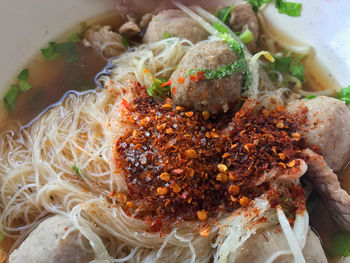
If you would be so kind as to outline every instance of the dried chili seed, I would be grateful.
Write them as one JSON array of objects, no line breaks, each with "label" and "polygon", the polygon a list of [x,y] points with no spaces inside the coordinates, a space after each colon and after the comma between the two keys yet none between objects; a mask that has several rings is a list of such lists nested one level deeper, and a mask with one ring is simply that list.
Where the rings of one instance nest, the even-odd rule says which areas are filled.
[{"label": "dried chili seed", "polygon": [[172,108],[171,104],[163,104],[161,107],[161,108],[166,109],[171,109]]},{"label": "dried chili seed", "polygon": [[173,188],[173,192],[178,193],[181,191],[181,187],[180,189],[179,185],[175,184],[175,186]]},{"label": "dried chili seed", "polygon": [[160,179],[166,182],[169,182],[170,180],[170,176],[167,172],[163,172],[160,176]]},{"label": "dried chili seed", "polygon": [[168,128],[165,130],[166,134],[170,134],[174,131],[173,130],[172,128]]},{"label": "dried chili seed", "polygon": [[134,207],[134,202],[130,201],[127,201],[126,204],[127,207],[132,208]]},{"label": "dried chili seed", "polygon": [[176,106],[175,110],[176,109],[178,111],[184,111],[184,107],[180,106]]},{"label": "dried chili seed", "polygon": [[210,116],[210,113],[208,111],[204,111],[203,113],[202,111],[202,115],[204,120],[208,120]]},{"label": "dried chili seed", "polygon": [[207,227],[201,228],[200,232],[200,236],[204,237],[208,237],[210,234],[210,230],[211,230],[210,226],[205,226]]},{"label": "dried chili seed", "polygon": [[234,194],[235,195],[239,193],[240,189],[241,188],[237,185],[230,185],[229,189],[228,190],[230,194]]},{"label": "dried chili seed", "polygon": [[226,165],[224,164],[218,164],[217,167],[220,172],[223,173],[227,172],[228,169]]},{"label": "dried chili seed", "polygon": [[297,161],[293,160],[287,163],[287,167],[291,168],[295,166],[296,162]]},{"label": "dried chili seed", "polygon": [[286,169],[286,165],[284,163],[280,162],[279,161],[278,165],[285,169]]},{"label": "dried chili seed", "polygon": [[278,153],[279,158],[283,161],[287,158],[286,157],[284,153]]},{"label": "dried chili seed", "polygon": [[120,203],[125,203],[127,201],[127,197],[126,194],[122,193],[119,193],[117,196],[119,200]]},{"label": "dried chili seed", "polygon": [[157,125],[157,130],[159,130],[160,131],[165,129],[166,127],[166,123],[161,124]]},{"label": "dried chili seed", "polygon": [[166,187],[158,187],[157,190],[157,194],[160,195],[166,195],[168,192],[168,188]]},{"label": "dried chili seed", "polygon": [[283,122],[278,122],[276,125],[277,128],[282,129],[284,128],[284,126]]},{"label": "dried chili seed", "polygon": [[224,153],[222,156],[223,159],[230,157],[232,155],[229,153]]},{"label": "dried chili seed", "polygon": [[189,112],[185,112],[185,115],[188,117],[192,117],[193,116],[193,112],[191,111]]},{"label": "dried chili seed", "polygon": [[206,210],[201,210],[197,211],[197,216],[199,220],[205,221],[207,218],[207,214]]},{"label": "dried chili seed", "polygon": [[191,159],[196,158],[197,154],[195,150],[191,149],[187,150],[186,150],[185,154],[186,158],[187,158]]},{"label": "dried chili seed", "polygon": [[226,174],[224,173],[219,173],[216,178],[217,181],[219,181],[223,183],[227,182],[228,178]]},{"label": "dried chili seed", "polygon": [[245,196],[244,196],[240,198],[239,202],[242,207],[245,207],[249,205],[249,199]]}]

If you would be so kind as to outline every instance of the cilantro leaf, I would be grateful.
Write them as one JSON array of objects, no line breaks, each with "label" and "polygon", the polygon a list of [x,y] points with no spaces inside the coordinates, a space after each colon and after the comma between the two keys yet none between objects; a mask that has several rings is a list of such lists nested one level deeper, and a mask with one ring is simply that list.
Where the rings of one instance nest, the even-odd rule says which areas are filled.
[{"label": "cilantro leaf", "polygon": [[20,90],[25,92],[31,89],[32,87],[30,83],[26,80],[19,80],[19,81],[18,85]]},{"label": "cilantro leaf", "polygon": [[79,171],[79,168],[75,165],[74,164],[72,168],[73,170],[78,176],[82,177],[82,176]]},{"label": "cilantro leaf", "polygon": [[122,36],[122,43],[127,50],[129,47],[129,43],[126,37],[124,36]]},{"label": "cilantro leaf", "polygon": [[317,97],[317,95],[308,95],[304,98],[308,100],[309,100],[313,99]]},{"label": "cilantro leaf", "polygon": [[81,34],[77,33],[73,33],[68,39],[68,41],[75,43],[80,41],[82,37]]},{"label": "cilantro leaf", "polygon": [[276,7],[279,11],[279,13],[287,14],[287,15],[295,17],[299,17],[301,15],[302,5],[301,3],[286,2],[283,0],[275,0],[275,5]]},{"label": "cilantro leaf", "polygon": [[258,8],[264,4],[271,2],[271,0],[247,0],[247,2],[251,5],[253,10],[256,12],[258,11]]},{"label": "cilantro leaf", "polygon": [[346,87],[341,89],[342,90],[338,93],[337,97],[338,99],[343,101],[347,104],[350,104],[350,85]]},{"label": "cilantro leaf", "polygon": [[289,72],[289,69],[291,61],[291,57],[285,57],[273,56],[275,60],[274,62],[270,62],[270,69],[275,70],[281,72]]},{"label": "cilantro leaf", "polygon": [[78,36],[76,34],[73,38],[73,34],[69,41],[60,43],[54,42],[49,42],[49,47],[45,48],[46,49],[41,49],[41,52],[43,56],[46,60],[55,60],[61,56],[62,55],[66,55],[66,60],[69,64],[78,60],[78,55],[77,42],[73,42],[72,40],[74,40],[75,41]]},{"label": "cilantro leaf", "polygon": [[229,20],[231,16],[231,12],[234,6],[234,4],[231,5],[231,6],[224,8],[218,10],[214,15],[224,23],[228,20]]},{"label": "cilantro leaf", "polygon": [[344,256],[350,256],[350,232],[348,231],[340,231],[342,232],[338,232],[331,237],[332,251],[335,255]]},{"label": "cilantro leaf", "polygon": [[299,79],[302,83],[304,80],[304,76],[305,66],[299,62],[305,57],[302,55],[300,55],[293,59],[289,67],[289,69],[292,75]]},{"label": "cilantro leaf", "polygon": [[162,39],[167,39],[171,37],[170,33],[168,31],[164,31],[162,37]]},{"label": "cilantro leaf", "polygon": [[19,89],[18,86],[14,85],[12,85],[10,89],[6,94],[4,97],[4,101],[5,107],[6,107],[8,111],[13,111],[15,109],[15,105]]},{"label": "cilantro leaf", "polygon": [[29,76],[29,69],[25,69],[21,71],[17,77],[18,80],[27,80]]}]

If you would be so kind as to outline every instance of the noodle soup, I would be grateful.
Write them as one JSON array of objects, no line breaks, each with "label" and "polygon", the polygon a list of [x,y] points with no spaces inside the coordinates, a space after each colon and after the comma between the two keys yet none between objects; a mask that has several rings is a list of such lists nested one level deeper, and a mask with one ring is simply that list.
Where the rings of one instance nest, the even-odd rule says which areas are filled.
[{"label": "noodle soup", "polygon": [[18,76],[4,99],[9,114],[3,128],[0,151],[1,164],[0,169],[0,234],[6,238],[0,244],[5,258],[12,262],[91,262],[167,262],[171,256],[174,262],[282,262],[326,262],[346,254],[347,243],[338,241],[347,238],[350,221],[347,217],[350,197],[341,189],[337,177],[345,168],[350,155],[347,141],[338,143],[350,133],[350,113],[346,106],[347,87],[338,94],[333,87],[315,89],[309,54],[297,54],[283,48],[261,28],[252,6],[248,4],[213,8],[210,13],[199,6],[188,7],[178,3],[161,5],[149,15],[137,8],[132,13],[125,2],[119,9],[120,15],[84,25],[80,31],[49,44],[41,50],[41,57],[33,60]]}]

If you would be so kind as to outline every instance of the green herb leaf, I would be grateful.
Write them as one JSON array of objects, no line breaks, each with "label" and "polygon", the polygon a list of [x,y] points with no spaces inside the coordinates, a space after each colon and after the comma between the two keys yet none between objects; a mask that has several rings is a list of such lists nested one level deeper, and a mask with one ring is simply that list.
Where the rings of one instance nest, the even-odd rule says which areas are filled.
[{"label": "green herb leaf", "polygon": [[305,97],[305,99],[309,100],[313,99],[317,97],[317,95],[309,95]]},{"label": "green herb leaf", "polygon": [[49,42],[49,47],[44,49],[40,49],[43,56],[46,60],[54,60],[58,58],[62,55],[66,55],[67,56],[66,60],[69,64],[78,60],[78,54],[77,43],[75,42],[70,41],[61,43],[53,42]]},{"label": "green herb leaf", "polygon": [[167,39],[171,37],[170,33],[168,31],[164,31],[162,37],[162,39]]},{"label": "green herb leaf", "polygon": [[0,232],[0,242],[4,240],[5,237],[3,233]]},{"label": "green herb leaf", "polygon": [[283,57],[273,56],[275,60],[275,61],[270,63],[270,69],[275,70],[281,72],[289,72],[289,68],[291,61],[291,57]]},{"label": "green herb leaf", "polygon": [[51,60],[56,60],[60,55],[54,48],[54,47],[56,44],[56,42],[50,42],[49,45],[49,47],[42,49],[41,48],[41,52],[43,56],[46,60],[53,61]]},{"label": "green herb leaf", "polygon": [[341,256],[350,256],[350,232],[348,231],[342,231],[335,234],[331,237],[331,242],[332,246],[331,250],[333,253],[333,254]]},{"label": "green herb leaf", "polygon": [[146,89],[149,96],[153,97],[157,97],[157,98],[161,97],[170,96],[170,87],[169,85],[161,87],[162,84],[168,81],[166,80],[168,79],[162,79],[154,78],[154,81],[151,87]]},{"label": "green herb leaf", "polygon": [[346,104],[350,104],[350,85],[346,87],[341,89],[342,90],[338,93],[337,98],[340,100],[345,101]]},{"label": "green herb leaf", "polygon": [[291,74],[297,78],[302,82],[304,81],[304,76],[305,66],[299,62],[304,58],[304,55],[300,55],[296,57],[291,61],[291,63],[289,69]]},{"label": "green herb leaf", "polygon": [[24,92],[25,92],[31,89],[32,87],[30,83],[26,80],[19,80],[19,81],[18,85],[20,90]]},{"label": "green herb leaf", "polygon": [[73,33],[68,39],[68,41],[75,43],[81,41],[82,36],[80,35],[82,34],[77,33]]},{"label": "green herb leaf", "polygon": [[258,8],[264,4],[271,2],[271,0],[247,0],[247,2],[251,5],[253,10],[256,12],[258,11]]},{"label": "green herb leaf", "polygon": [[220,23],[215,21],[213,24],[213,26],[219,33],[228,34],[230,33],[229,29],[227,29],[224,25]]},{"label": "green herb leaf", "polygon": [[79,168],[75,165],[74,164],[72,168],[73,170],[77,175],[81,177],[81,175],[79,171]]},{"label": "green herb leaf", "polygon": [[27,80],[29,76],[29,69],[24,69],[24,71],[23,69],[17,77],[18,80]]},{"label": "green herb leaf", "polygon": [[127,50],[129,47],[129,43],[126,37],[124,36],[122,36],[122,43]]},{"label": "green herb leaf", "polygon": [[228,20],[229,20],[230,16],[231,16],[231,12],[234,6],[234,4],[231,5],[231,6],[218,10],[214,15],[218,18],[224,23]]},{"label": "green herb leaf", "polygon": [[10,89],[6,94],[4,97],[4,101],[5,107],[6,107],[8,111],[13,111],[15,108],[16,99],[18,94],[19,89],[18,86],[14,85],[12,85]]},{"label": "green herb leaf", "polygon": [[302,5],[301,3],[286,2],[283,0],[275,0],[275,5],[279,12],[280,13],[286,14],[290,16],[297,17],[301,15]]},{"label": "green herb leaf", "polygon": [[239,35],[240,40],[246,45],[246,44],[250,43],[253,39],[254,38],[252,32],[248,29],[247,29]]}]

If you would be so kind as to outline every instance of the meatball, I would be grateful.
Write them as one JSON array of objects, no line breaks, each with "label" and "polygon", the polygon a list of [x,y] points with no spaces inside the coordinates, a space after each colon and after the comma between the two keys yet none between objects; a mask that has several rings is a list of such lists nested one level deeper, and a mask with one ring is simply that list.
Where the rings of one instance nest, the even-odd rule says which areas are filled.
[{"label": "meatball", "polygon": [[239,32],[241,33],[248,29],[252,32],[253,36],[253,40],[249,43],[248,42],[247,47],[250,51],[254,51],[256,48],[256,43],[258,39],[259,33],[259,25],[257,17],[255,13],[252,9],[251,5],[247,4],[242,4],[240,5],[236,5],[231,12],[231,18],[229,22],[230,24],[231,29],[235,32]]},{"label": "meatball", "polygon": [[165,32],[166,32],[171,36],[177,37],[181,39],[187,39],[194,43],[207,39],[208,34],[201,26],[182,11],[180,10],[168,9],[170,10],[163,10],[153,17],[152,21],[150,22],[143,38],[143,43],[151,43],[156,42],[162,40]]},{"label": "meatball", "polygon": [[220,40],[201,42],[196,45],[187,52],[179,64],[177,69],[173,73],[171,77],[172,81],[172,96],[175,103],[192,109],[198,111],[207,111],[214,114],[225,112],[233,108],[238,108],[240,98],[243,85],[242,86],[243,75],[239,71],[227,77],[220,79],[207,80],[203,79],[197,81],[188,76],[188,71],[192,69],[204,69],[215,70],[222,66],[233,63],[238,57],[225,42]]},{"label": "meatball", "polygon": [[[238,250],[234,252],[234,261],[230,254],[227,262],[254,263],[261,263],[265,262],[276,252],[282,250],[289,250],[289,246],[285,237],[279,226],[275,226],[266,229],[260,230],[254,235],[249,238]],[[327,261],[326,257],[319,239],[315,233],[310,229],[307,234],[307,240],[303,252],[306,262],[311,263],[326,263]],[[289,263],[295,262],[291,253],[287,255],[282,255],[272,262]]]},{"label": "meatball", "polygon": [[317,146],[319,147],[324,158],[329,167],[335,171],[338,171],[343,168],[348,161],[350,154],[350,112],[343,101],[329,97],[321,96],[311,100],[295,100],[290,102],[287,107],[287,110],[293,113],[304,110],[301,108],[306,107],[307,109],[306,118],[307,116],[306,124],[301,129],[301,133],[304,135],[309,146]]},{"label": "meatball", "polygon": [[81,235],[77,229],[71,230],[72,224],[68,218],[60,215],[56,215],[43,221],[43,222],[39,224],[23,242],[20,247],[13,251],[9,258],[9,263],[31,262],[42,263],[53,262],[57,263],[78,262],[88,262],[94,259],[94,253],[86,238]]}]

